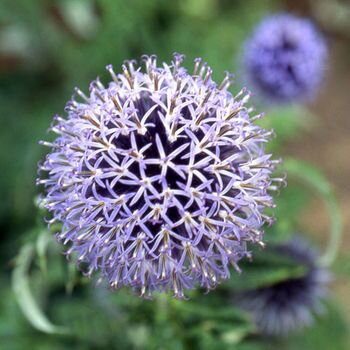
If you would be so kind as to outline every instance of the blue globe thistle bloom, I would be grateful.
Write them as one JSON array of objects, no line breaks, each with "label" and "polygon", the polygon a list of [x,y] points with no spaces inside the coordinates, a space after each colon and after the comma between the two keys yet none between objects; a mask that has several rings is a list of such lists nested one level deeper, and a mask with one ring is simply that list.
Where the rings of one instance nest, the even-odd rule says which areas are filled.
[{"label": "blue globe thistle bloom", "polygon": [[265,101],[275,103],[283,103],[304,101],[314,97],[324,76],[327,48],[324,39],[310,20],[296,17],[288,14],[278,14],[267,17],[258,25],[250,39],[246,42],[243,57],[244,70],[247,79],[254,89]]},{"label": "blue globe thistle bloom", "polygon": [[263,213],[265,208],[274,206],[269,190],[274,190],[281,180],[270,176],[277,162],[264,152],[264,144],[272,134],[253,123],[262,115],[251,115],[253,111],[245,106],[250,96],[243,90],[235,97],[227,89],[231,82],[228,74],[218,86],[211,78],[212,69],[196,58],[192,74],[182,66],[183,56],[175,54],[172,63],[157,66],[156,56],[144,56],[145,70],[131,61],[122,66],[122,74],[116,74],[111,66],[106,66],[113,80],[106,86],[98,80],[91,83],[89,96],[77,89],[77,99],[73,98],[66,106],[67,117],[56,116],[51,130],[59,135],[53,143],[41,142],[53,149],[40,168],[48,175],[37,182],[46,186],[46,195],[42,203],[53,215],[51,223],[57,221],[63,224],[62,232],[57,234],[58,240],[69,246],[67,255],[75,254],[78,262],[86,266],[88,275],[99,270],[107,279],[111,287],[131,286],[146,297],[154,291],[170,290],[178,298],[184,297],[184,290],[199,285],[209,289],[215,287],[220,280],[228,278],[230,264],[236,267],[239,260],[248,255],[247,243],[262,244],[262,225],[271,219]]},{"label": "blue globe thistle bloom", "polygon": [[290,278],[263,288],[249,291],[244,293],[239,302],[241,306],[251,312],[255,320],[258,329],[264,334],[270,336],[285,336],[290,333],[301,329],[313,323],[314,315],[320,313],[324,310],[323,302],[328,293],[328,284],[330,281],[330,272],[325,268],[318,266],[317,262],[318,254],[306,241],[299,236],[296,236],[289,242],[275,246],[274,249],[284,256],[288,257],[305,268],[306,272],[303,276]]}]

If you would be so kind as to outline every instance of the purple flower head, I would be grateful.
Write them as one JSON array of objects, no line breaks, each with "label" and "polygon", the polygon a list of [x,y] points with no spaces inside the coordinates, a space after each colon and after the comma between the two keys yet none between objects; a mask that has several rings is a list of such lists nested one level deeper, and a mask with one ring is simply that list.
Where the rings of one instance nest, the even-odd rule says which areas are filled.
[{"label": "purple flower head", "polygon": [[189,73],[182,65],[183,56],[175,54],[172,63],[157,66],[156,56],[144,57],[145,70],[131,61],[122,66],[123,74],[116,74],[111,66],[106,66],[113,80],[105,87],[98,79],[90,85],[90,92],[87,96],[77,89],[79,101],[74,99],[66,105],[67,118],[57,116],[51,130],[59,135],[53,143],[42,142],[53,148],[41,168],[48,176],[38,182],[46,186],[46,196],[42,203],[53,215],[53,220],[63,223],[62,232],[57,235],[59,241],[69,245],[68,255],[74,253],[78,261],[87,266],[87,275],[100,270],[112,287],[131,286],[145,296],[151,295],[154,290],[171,290],[176,297],[184,297],[184,290],[199,285],[209,289],[215,287],[220,280],[228,278],[230,264],[236,267],[239,260],[248,255],[247,243],[262,244],[262,225],[271,219],[263,213],[265,208],[274,206],[269,191],[275,189],[280,180],[270,177],[276,163],[264,150],[263,145],[272,134],[252,122],[262,115],[250,116],[252,111],[245,106],[249,96],[243,89],[235,98],[226,90],[231,82],[228,74],[218,86],[212,81],[210,67],[196,58],[193,72]]},{"label": "purple flower head", "polygon": [[328,270],[317,265],[318,253],[304,240],[300,236],[296,236],[289,242],[275,246],[274,249],[286,257],[288,257],[297,264],[301,265],[305,269],[305,273],[299,277],[292,277],[277,283],[259,289],[245,292],[239,304],[252,313],[256,323],[257,327],[263,334],[271,336],[285,336],[294,331],[296,331],[312,324],[314,315],[323,311],[323,299],[326,297],[328,290],[327,286],[330,281],[330,274]]},{"label": "purple flower head", "polygon": [[259,95],[267,101],[279,103],[297,102],[313,98],[323,78],[327,51],[325,41],[310,20],[300,18],[287,14],[279,14],[267,17],[258,25],[250,39],[246,42],[243,59],[245,74],[249,82]]}]

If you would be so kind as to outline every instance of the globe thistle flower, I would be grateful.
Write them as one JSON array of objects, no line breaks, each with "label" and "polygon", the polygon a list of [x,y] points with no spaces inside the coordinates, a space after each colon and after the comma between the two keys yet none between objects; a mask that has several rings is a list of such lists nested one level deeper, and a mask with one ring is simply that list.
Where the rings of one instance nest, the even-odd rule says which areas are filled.
[{"label": "globe thistle flower", "polygon": [[111,65],[106,67],[113,80],[105,87],[98,79],[91,84],[89,96],[76,89],[78,100],[74,98],[66,106],[67,118],[56,116],[51,130],[59,136],[53,143],[41,142],[53,149],[39,169],[47,173],[47,177],[37,181],[47,187],[43,204],[53,215],[51,222],[57,221],[63,224],[62,232],[57,234],[58,240],[69,245],[68,255],[75,254],[78,263],[84,263],[88,275],[100,270],[112,287],[131,286],[145,296],[151,295],[153,291],[171,290],[177,298],[184,297],[184,290],[198,285],[209,289],[215,287],[220,280],[228,278],[230,264],[236,267],[239,260],[248,255],[247,243],[263,244],[262,225],[270,220],[263,210],[274,205],[269,190],[274,190],[282,179],[272,179],[271,174],[277,162],[264,152],[264,144],[272,133],[252,123],[262,115],[251,116],[252,110],[245,107],[250,95],[244,90],[234,97],[227,90],[231,82],[228,74],[219,86],[211,78],[212,70],[199,59],[195,60],[193,73],[189,73],[182,65],[183,56],[175,54],[172,63],[157,66],[156,56],[144,57],[145,71],[132,60],[121,67],[123,74],[116,74]]},{"label": "globe thistle flower", "polygon": [[327,51],[325,41],[310,20],[300,18],[287,14],[278,14],[267,17],[258,25],[250,39],[246,42],[243,57],[243,61],[246,78],[259,95],[267,102],[284,103],[303,101],[313,98],[323,78]]},{"label": "globe thistle flower", "polygon": [[238,299],[241,306],[251,312],[258,328],[263,334],[271,336],[283,336],[312,324],[314,319],[314,315],[322,312],[324,308],[322,303],[327,293],[327,288],[330,281],[330,274],[328,270],[317,265],[318,254],[301,237],[297,236],[287,243],[275,246],[274,249],[284,256],[288,257],[297,264],[301,265],[306,269],[306,273],[300,277],[293,277],[263,288],[246,292]]}]

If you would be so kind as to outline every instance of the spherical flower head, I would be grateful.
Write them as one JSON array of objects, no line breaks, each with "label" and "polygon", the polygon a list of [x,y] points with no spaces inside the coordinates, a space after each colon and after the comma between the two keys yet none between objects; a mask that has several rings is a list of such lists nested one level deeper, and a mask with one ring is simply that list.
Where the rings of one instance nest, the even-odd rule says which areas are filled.
[{"label": "spherical flower head", "polygon": [[274,249],[284,256],[305,268],[305,274],[299,277],[292,277],[282,281],[263,288],[246,292],[242,297],[240,301],[241,306],[252,313],[258,329],[264,334],[270,336],[285,336],[292,332],[300,330],[313,323],[315,314],[321,313],[324,309],[323,302],[328,293],[328,284],[331,278],[328,270],[318,265],[318,254],[306,241],[299,236],[296,236],[289,242],[275,246]]},{"label": "spherical flower head", "polygon": [[172,62],[159,67],[154,56],[144,58],[145,70],[131,61],[122,66],[123,74],[116,74],[111,66],[106,66],[113,80],[106,87],[98,80],[91,83],[89,96],[76,89],[80,101],[74,99],[66,105],[67,118],[56,116],[51,130],[59,135],[53,143],[42,142],[53,148],[40,169],[49,174],[38,182],[47,188],[43,204],[53,215],[51,222],[58,221],[63,224],[62,232],[57,234],[58,240],[69,246],[68,255],[74,254],[79,262],[86,267],[88,276],[99,270],[112,287],[131,286],[145,296],[151,295],[153,291],[171,291],[177,297],[182,298],[186,289],[200,286],[210,289],[229,276],[229,265],[236,266],[240,259],[248,255],[247,243],[262,244],[262,225],[270,220],[263,210],[274,205],[269,190],[275,189],[280,179],[272,179],[271,174],[277,161],[271,160],[262,147],[272,133],[252,123],[262,115],[251,116],[251,110],[244,106],[250,96],[244,90],[234,97],[227,89],[231,82],[228,74],[219,86],[212,81],[210,68],[199,59],[195,60],[193,72],[189,73],[182,65],[183,56],[176,54]]},{"label": "spherical flower head", "polygon": [[269,103],[287,103],[298,102],[312,99],[315,95],[324,76],[324,69],[327,56],[327,48],[324,39],[310,20],[296,17],[288,14],[277,14],[265,18],[257,27],[251,37],[245,44],[243,59],[244,70],[247,79],[256,93]]}]

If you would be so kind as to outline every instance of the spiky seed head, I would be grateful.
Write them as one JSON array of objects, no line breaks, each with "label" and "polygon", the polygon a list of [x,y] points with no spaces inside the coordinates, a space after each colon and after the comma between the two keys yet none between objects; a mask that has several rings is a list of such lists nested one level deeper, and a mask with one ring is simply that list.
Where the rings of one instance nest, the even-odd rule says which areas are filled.
[{"label": "spiky seed head", "polygon": [[190,74],[182,65],[183,55],[175,54],[172,63],[157,66],[156,56],[144,56],[144,70],[133,61],[124,63],[121,74],[116,74],[111,66],[106,66],[113,80],[105,87],[99,80],[92,82],[88,96],[76,88],[76,97],[66,104],[66,118],[57,116],[51,129],[59,135],[53,143],[43,143],[53,148],[40,168],[49,175],[39,182],[46,186],[46,195],[42,203],[53,215],[53,219],[62,223],[62,232],[57,234],[58,240],[69,246],[67,254],[75,254],[78,262],[86,265],[88,275],[100,270],[112,287],[131,286],[147,297],[155,290],[171,290],[176,297],[184,297],[184,290],[198,285],[210,289],[229,276],[229,265],[237,266],[238,260],[248,255],[247,243],[262,244],[262,225],[271,219],[263,213],[265,208],[274,206],[268,190],[275,188],[280,179],[272,179],[271,175],[276,163],[263,149],[271,133],[252,123],[261,116],[251,116],[252,111],[245,106],[250,96],[244,89],[235,97],[227,90],[232,80],[228,74],[218,86],[211,78],[211,69],[199,59],[195,60],[194,70]]},{"label": "spiky seed head", "polygon": [[302,237],[297,235],[289,241],[285,243],[269,247],[290,260],[306,270],[300,277],[290,277],[266,287],[261,288],[244,292],[237,299],[238,304],[245,309],[252,313],[255,322],[258,329],[262,334],[270,336],[286,336],[291,333],[302,329],[312,324],[314,320],[314,316],[321,313],[325,310],[324,303],[326,297],[328,293],[328,285],[331,279],[330,271],[318,264],[318,252],[307,242]]}]

